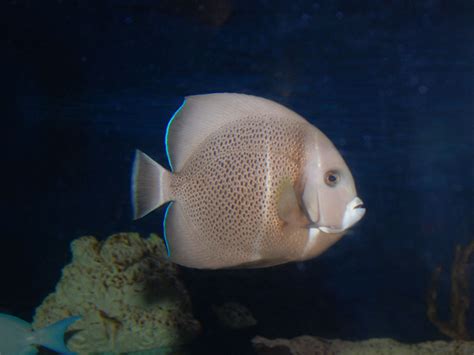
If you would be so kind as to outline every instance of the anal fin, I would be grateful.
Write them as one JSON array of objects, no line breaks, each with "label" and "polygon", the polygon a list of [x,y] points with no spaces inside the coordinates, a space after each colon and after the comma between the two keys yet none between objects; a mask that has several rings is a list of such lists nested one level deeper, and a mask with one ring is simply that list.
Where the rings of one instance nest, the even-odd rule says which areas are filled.
[{"label": "anal fin", "polygon": [[187,267],[198,268],[216,268],[220,267],[219,263],[216,257],[216,251],[212,250],[208,247],[205,239],[193,225],[185,214],[181,205],[177,200],[168,206],[164,222],[164,233],[170,259],[176,263]]}]

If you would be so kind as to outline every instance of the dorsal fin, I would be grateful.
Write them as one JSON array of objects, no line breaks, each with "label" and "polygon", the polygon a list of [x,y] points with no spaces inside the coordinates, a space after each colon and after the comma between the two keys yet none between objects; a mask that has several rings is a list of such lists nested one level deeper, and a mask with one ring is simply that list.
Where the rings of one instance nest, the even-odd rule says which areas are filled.
[{"label": "dorsal fin", "polygon": [[168,124],[166,135],[166,149],[170,166],[173,171],[180,171],[187,160],[204,140],[212,133],[229,123],[246,118],[253,119],[261,115],[295,118],[299,120],[304,119],[293,111],[277,103],[270,100],[254,96],[242,94],[224,93],[190,96],[186,97],[183,103],[173,116]]}]

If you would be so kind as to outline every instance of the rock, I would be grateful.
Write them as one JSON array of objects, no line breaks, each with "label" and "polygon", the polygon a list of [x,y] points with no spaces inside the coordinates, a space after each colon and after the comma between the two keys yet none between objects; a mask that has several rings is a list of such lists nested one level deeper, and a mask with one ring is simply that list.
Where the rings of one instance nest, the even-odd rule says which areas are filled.
[{"label": "rock", "polygon": [[327,355],[444,355],[448,354],[467,355],[472,355],[474,352],[474,342],[462,341],[431,341],[414,344],[404,344],[392,339],[384,338],[359,341],[346,341],[337,339],[331,340],[313,336],[304,335],[291,339],[276,339],[272,340],[258,336],[253,339],[252,342],[257,354],[276,355],[318,355],[322,354]]},{"label": "rock", "polygon": [[220,324],[225,327],[236,329],[240,329],[254,326],[258,323],[248,308],[241,304],[234,302],[227,302],[219,306],[213,305],[212,309],[217,317]]}]

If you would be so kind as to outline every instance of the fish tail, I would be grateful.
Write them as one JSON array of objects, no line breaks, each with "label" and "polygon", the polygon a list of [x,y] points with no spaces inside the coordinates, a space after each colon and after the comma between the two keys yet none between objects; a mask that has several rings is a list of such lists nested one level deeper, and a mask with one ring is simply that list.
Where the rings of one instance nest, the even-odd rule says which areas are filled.
[{"label": "fish tail", "polygon": [[49,349],[53,350],[62,354],[76,354],[69,351],[64,342],[64,334],[69,326],[81,318],[77,316],[71,316],[73,317],[66,318],[44,328],[38,330],[34,332],[33,339],[33,343],[36,344],[41,345]]},{"label": "fish tail", "polygon": [[132,177],[132,202],[134,219],[140,218],[172,199],[170,195],[170,182],[172,175],[169,171],[157,163],[147,155],[139,150],[136,150],[133,166]]}]

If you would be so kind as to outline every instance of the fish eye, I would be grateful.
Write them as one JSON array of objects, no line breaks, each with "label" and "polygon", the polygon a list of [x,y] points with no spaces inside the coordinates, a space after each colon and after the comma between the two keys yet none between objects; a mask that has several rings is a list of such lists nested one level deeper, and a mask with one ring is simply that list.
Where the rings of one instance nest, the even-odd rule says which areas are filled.
[{"label": "fish eye", "polygon": [[333,187],[337,185],[340,180],[340,176],[339,172],[332,170],[327,172],[326,173],[324,179],[325,182],[327,186]]}]

